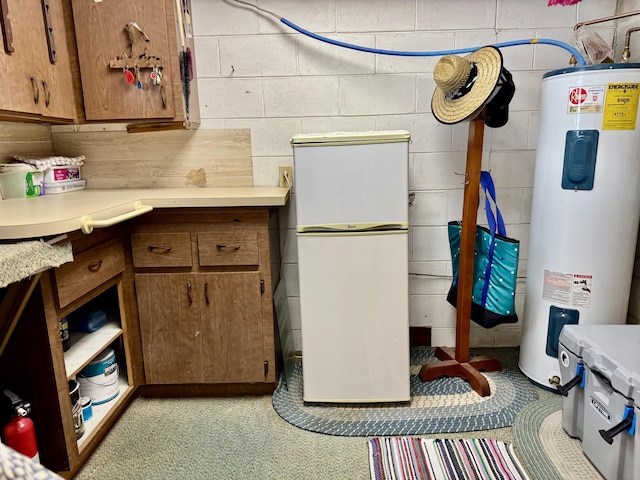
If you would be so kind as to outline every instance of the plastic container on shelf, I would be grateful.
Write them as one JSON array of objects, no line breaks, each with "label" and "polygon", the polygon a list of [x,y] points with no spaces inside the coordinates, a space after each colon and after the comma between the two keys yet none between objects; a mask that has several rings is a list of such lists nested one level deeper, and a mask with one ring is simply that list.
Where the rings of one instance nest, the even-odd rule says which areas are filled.
[{"label": "plastic container on shelf", "polygon": [[84,189],[86,185],[86,180],[69,180],[67,181],[62,181],[54,183],[44,183],[44,189],[46,194],[57,194],[80,190]]},{"label": "plastic container on shelf", "polygon": [[104,326],[107,320],[107,314],[102,310],[97,309],[85,314],[83,314],[73,318],[70,324],[70,329],[75,332],[79,332],[92,333]]},{"label": "plastic container on shelf", "polygon": [[8,164],[0,164],[0,193],[3,199],[34,197],[44,195],[44,174],[33,166],[22,163],[10,163]]}]

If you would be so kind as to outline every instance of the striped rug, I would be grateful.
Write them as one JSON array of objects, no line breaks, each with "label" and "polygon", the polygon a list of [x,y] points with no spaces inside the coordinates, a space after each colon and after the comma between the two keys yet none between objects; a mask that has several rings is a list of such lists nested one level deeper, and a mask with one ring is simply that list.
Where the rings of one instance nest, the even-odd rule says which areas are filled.
[{"label": "striped rug", "polygon": [[372,480],[491,480],[495,479],[508,480],[529,480],[527,474],[515,455],[512,445],[492,439],[426,439],[414,437],[374,437],[369,440],[369,457]]}]

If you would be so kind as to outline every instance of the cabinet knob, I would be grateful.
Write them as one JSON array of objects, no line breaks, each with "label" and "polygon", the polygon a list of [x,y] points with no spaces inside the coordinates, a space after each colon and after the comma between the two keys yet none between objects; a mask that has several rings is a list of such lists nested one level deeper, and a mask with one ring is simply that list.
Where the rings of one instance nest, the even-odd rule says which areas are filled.
[{"label": "cabinet knob", "polygon": [[208,282],[206,282],[204,288],[204,292],[206,304],[207,305],[211,304],[210,303],[209,296],[209,291]]},{"label": "cabinet knob", "polygon": [[192,304],[192,297],[191,293],[192,287],[191,282],[188,281],[187,284],[187,293],[189,306],[193,305]]}]

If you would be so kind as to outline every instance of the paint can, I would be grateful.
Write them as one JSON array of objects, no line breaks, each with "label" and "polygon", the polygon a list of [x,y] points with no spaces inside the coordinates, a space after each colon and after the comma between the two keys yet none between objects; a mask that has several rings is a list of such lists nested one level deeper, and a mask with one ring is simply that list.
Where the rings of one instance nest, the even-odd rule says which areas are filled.
[{"label": "paint can", "polygon": [[93,405],[99,405],[107,402],[117,397],[119,390],[118,380],[119,372],[114,350],[110,348],[107,348],[81,371],[77,376],[82,396],[86,396],[90,398]]},{"label": "paint can", "polygon": [[79,390],[80,386],[79,382],[73,379],[68,382],[70,394],[72,410],[72,414],[76,436],[76,440],[80,438],[84,435],[85,430],[81,404],[80,403],[80,394]]},{"label": "paint can", "polygon": [[85,422],[90,421],[93,415],[92,406],[92,402],[90,397],[81,397],[80,399],[80,403],[82,410],[83,418]]}]

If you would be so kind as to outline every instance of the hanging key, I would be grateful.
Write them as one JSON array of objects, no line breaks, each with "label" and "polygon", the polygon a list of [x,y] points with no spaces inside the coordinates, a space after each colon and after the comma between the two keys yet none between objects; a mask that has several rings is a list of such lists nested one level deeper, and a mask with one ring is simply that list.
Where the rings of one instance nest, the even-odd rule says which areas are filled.
[{"label": "hanging key", "polygon": [[150,75],[151,80],[153,85],[159,86],[162,82],[162,74],[161,70],[157,67],[153,67],[153,69]]},{"label": "hanging key", "polygon": [[135,70],[135,75],[137,86],[138,89],[142,89],[142,82],[140,76],[140,70],[139,65],[136,64],[134,68]]}]

